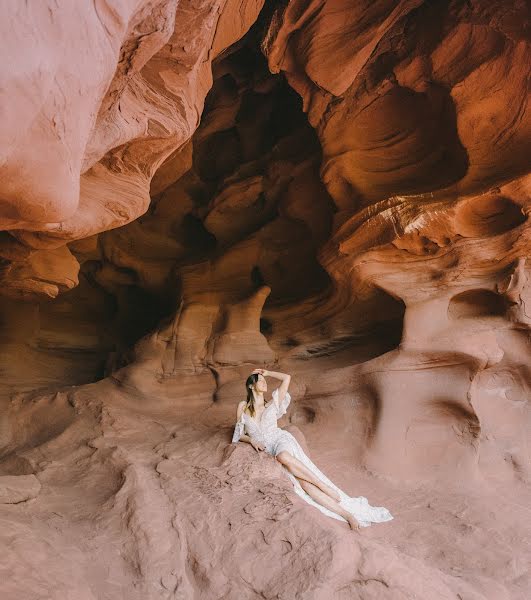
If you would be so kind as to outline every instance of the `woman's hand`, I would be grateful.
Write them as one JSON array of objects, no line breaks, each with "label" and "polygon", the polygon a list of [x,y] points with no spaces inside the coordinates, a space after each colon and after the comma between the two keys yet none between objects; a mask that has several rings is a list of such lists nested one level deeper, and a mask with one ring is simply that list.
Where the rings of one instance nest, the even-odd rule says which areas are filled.
[{"label": "woman's hand", "polygon": [[277,379],[281,380],[286,383],[286,390],[291,378],[292,377],[288,374],[258,368],[253,371],[253,373],[259,374]]},{"label": "woman's hand", "polygon": [[265,450],[265,446],[263,444],[252,439],[251,439],[250,443],[257,452]]},{"label": "woman's hand", "polygon": [[269,373],[267,370],[258,368],[258,369],[253,370],[252,374],[260,374],[265,377],[269,375]]}]

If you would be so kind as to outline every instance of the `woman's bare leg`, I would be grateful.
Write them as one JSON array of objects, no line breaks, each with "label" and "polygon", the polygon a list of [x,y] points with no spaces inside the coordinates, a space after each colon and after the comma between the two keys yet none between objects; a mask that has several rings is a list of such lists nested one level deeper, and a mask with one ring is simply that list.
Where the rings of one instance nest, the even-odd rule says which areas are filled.
[{"label": "woman's bare leg", "polygon": [[353,515],[341,507],[336,501],[331,499],[328,495],[323,492],[315,485],[303,479],[299,479],[300,485],[309,496],[318,503],[346,519],[349,525],[352,530],[359,530],[359,524]]},{"label": "woman's bare leg", "polygon": [[340,496],[334,489],[327,485],[315,476],[302,462],[286,451],[281,451],[275,458],[289,470],[297,479],[306,481],[312,484],[318,488],[337,503],[340,501]]}]

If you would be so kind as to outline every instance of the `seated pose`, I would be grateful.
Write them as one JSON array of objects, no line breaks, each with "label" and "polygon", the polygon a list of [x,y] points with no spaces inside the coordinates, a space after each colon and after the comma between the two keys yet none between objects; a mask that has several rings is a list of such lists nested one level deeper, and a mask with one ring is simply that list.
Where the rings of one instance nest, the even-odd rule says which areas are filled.
[{"label": "seated pose", "polygon": [[[256,368],[246,381],[247,399],[239,403],[237,410],[237,421],[232,440],[233,444],[239,441],[250,443],[257,451],[265,450],[276,458],[286,470],[297,494],[325,514],[339,520],[345,520],[353,530],[359,530],[359,526],[370,526],[371,522],[382,522],[394,519],[385,507],[371,507],[365,497],[350,497],[329,480],[308,457],[293,435],[277,426],[277,420],[285,414],[291,399],[288,389],[291,377],[287,374]],[[282,381],[281,385],[272,392],[272,400],[265,405],[264,394],[267,390],[266,375]]]}]

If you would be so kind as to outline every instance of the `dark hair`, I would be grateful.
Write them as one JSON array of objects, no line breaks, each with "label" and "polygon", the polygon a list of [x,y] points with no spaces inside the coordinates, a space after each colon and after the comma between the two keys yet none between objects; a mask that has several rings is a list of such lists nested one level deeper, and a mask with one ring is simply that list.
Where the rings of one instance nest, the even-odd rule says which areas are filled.
[{"label": "dark hair", "polygon": [[252,417],[254,418],[255,414],[255,401],[253,393],[251,387],[257,382],[259,377],[258,373],[252,373],[247,379],[245,384],[246,388],[247,396],[247,404],[246,408],[249,408]]}]

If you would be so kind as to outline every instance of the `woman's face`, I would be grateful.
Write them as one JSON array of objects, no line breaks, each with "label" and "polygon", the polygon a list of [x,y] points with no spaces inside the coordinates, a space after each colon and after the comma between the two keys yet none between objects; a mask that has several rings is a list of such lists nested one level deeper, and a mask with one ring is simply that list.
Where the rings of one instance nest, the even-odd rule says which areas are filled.
[{"label": "woman's face", "polygon": [[258,374],[258,378],[254,386],[256,391],[258,392],[262,392],[262,393],[267,391],[267,383],[265,378],[260,374]]}]

